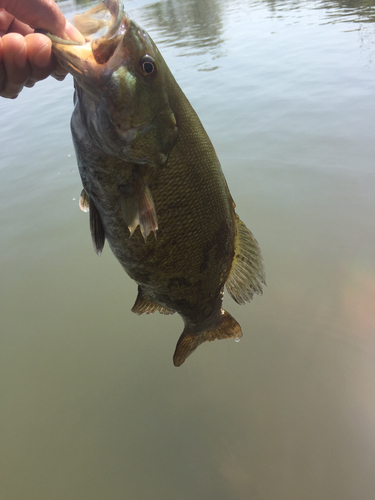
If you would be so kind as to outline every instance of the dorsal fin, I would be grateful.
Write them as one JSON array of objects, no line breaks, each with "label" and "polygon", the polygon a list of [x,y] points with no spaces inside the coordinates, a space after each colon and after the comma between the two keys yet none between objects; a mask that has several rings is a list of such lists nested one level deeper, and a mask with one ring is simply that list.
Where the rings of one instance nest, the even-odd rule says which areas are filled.
[{"label": "dorsal fin", "polygon": [[138,288],[138,295],[135,303],[131,311],[139,315],[144,313],[149,314],[156,312],[166,315],[172,314],[176,311],[167,308],[155,302],[148,298],[140,286]]},{"label": "dorsal fin", "polygon": [[247,228],[243,222],[236,215],[236,226],[235,249],[235,253],[230,273],[227,279],[226,284],[228,291],[232,297],[237,303],[242,304],[252,300],[254,292],[260,295],[263,293],[262,284],[266,284],[263,259],[261,253],[258,243],[251,232]]},{"label": "dorsal fin", "polygon": [[105,240],[105,233],[103,224],[99,213],[94,203],[90,196],[89,201],[89,205],[90,227],[91,235],[94,248],[95,252],[100,256],[102,252],[104,246]]},{"label": "dorsal fin", "polygon": [[178,367],[182,365],[188,356],[194,352],[198,346],[207,341],[211,342],[217,339],[229,339],[233,338],[238,341],[242,338],[242,331],[240,326],[236,320],[225,310],[221,308],[221,315],[219,324],[213,329],[198,334],[190,333],[185,328],[178,341],[173,358],[174,365]]}]

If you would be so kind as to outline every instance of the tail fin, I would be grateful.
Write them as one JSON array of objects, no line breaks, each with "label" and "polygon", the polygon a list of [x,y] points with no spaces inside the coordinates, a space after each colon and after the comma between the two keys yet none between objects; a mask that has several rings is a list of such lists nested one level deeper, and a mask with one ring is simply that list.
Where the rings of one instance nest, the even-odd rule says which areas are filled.
[{"label": "tail fin", "polygon": [[186,332],[186,327],[178,340],[173,358],[174,365],[177,367],[182,365],[186,359],[198,346],[206,341],[212,342],[216,339],[228,339],[233,338],[238,341],[242,336],[242,331],[240,326],[234,318],[227,312],[221,308],[221,320],[219,324],[215,329],[202,332],[198,334],[190,333]]}]

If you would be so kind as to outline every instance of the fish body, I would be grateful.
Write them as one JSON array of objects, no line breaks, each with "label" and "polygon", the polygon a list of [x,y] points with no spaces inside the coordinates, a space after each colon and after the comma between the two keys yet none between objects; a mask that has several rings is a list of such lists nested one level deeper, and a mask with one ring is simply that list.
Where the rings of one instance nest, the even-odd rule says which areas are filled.
[{"label": "fish body", "polygon": [[[184,321],[184,330],[178,342],[174,356],[174,365],[179,366],[202,342],[225,338],[241,338],[242,330],[236,320],[221,307],[225,283],[231,296],[240,304],[250,300],[254,293],[261,294],[265,278],[263,262],[258,244],[252,234],[238,217],[216,153],[198,117],[177,83],[150,36],[125,14],[116,0],[107,0],[77,18],[76,23],[89,41],[85,44],[68,44],[52,36],[54,53],[57,61],[75,77],[75,107],[71,123],[72,132],[83,189],[80,202],[81,209],[89,210],[91,234],[95,250],[100,255],[106,239],[115,256],[127,273],[138,285],[138,295],[132,310],[137,314],[159,312],[163,314],[179,313]],[[107,23],[108,31],[98,38],[91,31],[101,28]]]}]

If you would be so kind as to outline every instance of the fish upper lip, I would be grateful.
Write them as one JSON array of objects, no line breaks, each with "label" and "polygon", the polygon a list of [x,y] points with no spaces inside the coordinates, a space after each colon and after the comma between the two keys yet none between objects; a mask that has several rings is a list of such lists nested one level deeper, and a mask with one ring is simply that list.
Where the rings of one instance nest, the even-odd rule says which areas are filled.
[{"label": "fish upper lip", "polygon": [[[95,85],[106,82],[108,77],[116,69],[116,62],[112,58],[128,29],[131,21],[128,15],[121,9],[114,23],[109,28],[106,34],[98,38],[86,38],[86,42],[79,42],[71,40],[66,40],[46,32],[40,31],[50,38],[53,44],[53,50],[60,64],[70,73],[81,82],[87,75],[95,81]],[[106,60],[100,61],[97,56],[97,49],[102,43],[104,46],[109,43],[113,43],[113,51]],[[88,83],[86,84],[91,87]]]},{"label": "fish upper lip", "polygon": [[[84,42],[80,42],[72,40],[67,40],[52,34],[42,29],[36,29],[35,32],[45,34],[53,43],[57,44],[75,46],[83,46],[90,43],[91,44],[95,39],[97,43],[100,40],[108,40],[115,37],[120,34],[124,34],[128,26],[129,21],[129,17],[124,10],[123,4],[120,4],[113,0],[103,0],[102,3],[112,15],[116,16],[112,25],[108,27],[107,33],[100,37],[91,39],[82,34],[86,41]],[[124,27],[120,28],[123,23]],[[74,19],[73,24],[74,26]]]}]

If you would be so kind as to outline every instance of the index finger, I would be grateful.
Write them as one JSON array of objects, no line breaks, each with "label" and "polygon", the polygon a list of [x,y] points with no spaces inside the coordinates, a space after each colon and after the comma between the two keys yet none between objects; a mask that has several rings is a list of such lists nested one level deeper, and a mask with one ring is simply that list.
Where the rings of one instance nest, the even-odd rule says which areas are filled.
[{"label": "index finger", "polygon": [[4,35],[8,30],[9,26],[13,23],[14,19],[14,16],[7,12],[2,8],[0,8],[0,36]]},{"label": "index finger", "polygon": [[25,2],[18,0],[2,0],[1,5],[4,9],[22,22],[30,26],[35,29],[40,28],[46,30],[63,38],[65,38],[65,28],[66,20],[62,13],[56,4],[54,0],[29,0]]}]

